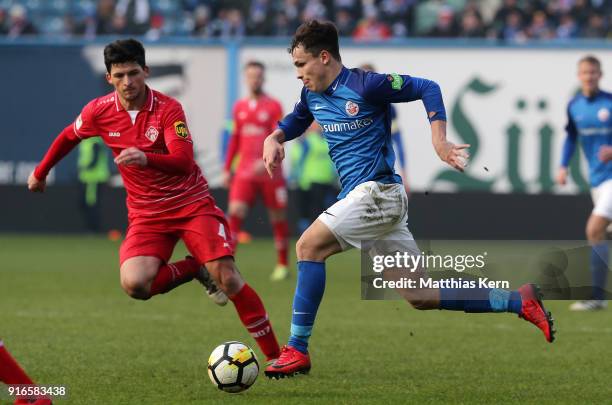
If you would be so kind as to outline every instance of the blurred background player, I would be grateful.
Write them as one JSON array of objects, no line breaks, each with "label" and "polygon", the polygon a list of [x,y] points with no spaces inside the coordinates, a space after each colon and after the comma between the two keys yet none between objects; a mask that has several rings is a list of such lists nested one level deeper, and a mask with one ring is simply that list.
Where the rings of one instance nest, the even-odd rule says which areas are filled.
[{"label": "blurred background player", "polygon": [[[294,298],[289,342],[282,349],[280,357],[265,369],[265,376],[277,379],[310,372],[311,364],[308,347],[317,312],[325,290],[326,278],[326,260],[331,256],[354,247],[360,249],[367,242],[388,241],[389,251],[420,252],[408,227],[408,201],[401,179],[394,171],[394,154],[390,134],[388,104],[422,100],[430,123],[432,143],[439,158],[457,171],[463,171],[469,156],[465,150],[469,144],[455,145],[446,139],[446,112],[439,85],[431,80],[396,73],[382,74],[347,68],[342,64],[336,27],[332,23],[313,20],[304,23],[297,29],[289,49],[297,77],[303,84],[300,99],[295,105],[293,112],[284,117],[275,131],[266,138],[263,156],[268,172],[279,168],[284,158],[284,143],[302,135],[315,119],[323,129],[342,187],[336,203],[326,209],[301,236],[296,245],[298,262],[297,283]],[[545,310],[538,287],[532,284],[526,284],[514,291],[491,288],[415,288],[397,289],[398,293],[418,310],[439,309],[471,313],[478,312],[515,313],[541,330],[549,343],[554,340],[553,320],[550,313]],[[394,249],[392,240],[401,243],[401,249]]]},{"label": "blurred background player", "polygon": [[100,205],[101,190],[103,185],[109,180],[110,176],[108,161],[108,152],[101,138],[97,137],[94,137],[83,140],[79,145],[78,154],[78,174],[82,189],[82,194],[81,207],[88,231],[96,233],[101,230],[100,225],[101,218]]},{"label": "blurred background player", "polygon": [[[274,281],[288,278],[288,237],[289,231],[286,212],[287,200],[287,189],[281,166],[277,168],[270,177],[266,172],[262,157],[263,143],[267,135],[275,129],[278,121],[282,116],[282,107],[277,100],[264,93],[263,86],[265,79],[265,67],[260,61],[249,61],[244,68],[244,77],[248,92],[247,96],[237,101],[233,109],[234,130],[229,143],[224,169],[224,185],[229,188],[229,204],[228,211],[230,228],[235,239],[241,231],[242,224],[258,195],[261,195],[268,211],[277,253],[277,264],[271,276]],[[233,177],[231,172],[235,157],[239,159]]]},{"label": "blurred background player", "polygon": [[302,138],[293,144],[290,151],[291,159],[291,180],[297,187],[299,217],[298,222],[298,230],[299,234],[305,231],[328,206],[332,205],[338,192],[337,181],[337,174],[329,155],[329,149],[326,141],[322,135],[320,126],[314,121]]},{"label": "blurred background player", "polygon": [[[407,193],[409,193],[410,188],[407,173],[406,162],[402,137],[396,107],[391,103],[389,107],[391,122],[391,137],[395,153],[396,161],[396,170],[401,177],[402,181]],[[358,67],[363,70],[375,72],[376,70],[373,64],[366,63]]]},{"label": "blurred background player", "polygon": [[[5,347],[1,337],[0,340],[0,380],[7,385],[36,385],[33,381],[25,372],[11,355]],[[51,405],[51,400],[45,397],[46,398],[33,399],[19,398],[15,401],[15,405],[27,404],[34,405]]]},{"label": "blurred background player", "polygon": [[609,252],[606,231],[612,220],[612,94],[602,91],[599,87],[599,82],[602,76],[601,62],[593,56],[585,56],[578,62],[578,79],[580,83],[580,92],[569,102],[567,110],[568,121],[566,126],[567,136],[563,149],[561,165],[557,174],[557,182],[562,185],[566,184],[569,164],[579,138],[586,158],[589,164],[589,174],[594,207],[586,226],[586,236],[592,248],[590,265],[593,287],[591,299],[575,302],[569,308],[576,311],[597,310],[607,308],[605,297],[608,274]]},{"label": "blurred background player", "polygon": [[[157,294],[163,294],[195,278],[205,286],[212,299],[219,305],[224,305],[228,298],[233,302],[240,319],[268,359],[277,358],[279,351],[278,344],[262,302],[256,292],[243,280],[234,262],[231,235],[223,213],[216,205],[208,189],[208,184],[194,160],[192,139],[181,104],[174,99],[146,86],[149,69],[145,61],[145,50],[140,42],[129,39],[115,41],[103,48],[107,82],[114,87],[114,91],[87,104],[73,124],[66,127],[55,140],[41,162],[28,179],[28,188],[34,192],[44,192],[49,171],[84,138],[101,137],[111,149],[126,188],[129,226],[119,254],[121,286],[131,298],[146,300]],[[182,240],[193,257],[173,263],[168,263],[178,239]]]}]

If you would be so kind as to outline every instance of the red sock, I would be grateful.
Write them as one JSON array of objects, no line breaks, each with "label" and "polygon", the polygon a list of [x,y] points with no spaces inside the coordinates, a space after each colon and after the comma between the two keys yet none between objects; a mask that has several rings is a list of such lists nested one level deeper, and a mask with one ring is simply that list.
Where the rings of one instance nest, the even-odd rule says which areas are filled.
[{"label": "red sock", "polygon": [[280,220],[272,223],[274,239],[277,252],[277,257],[278,264],[286,266],[288,265],[288,233],[289,235],[288,222],[285,220]]},{"label": "red sock", "polygon": [[240,233],[243,220],[243,219],[235,215],[230,215],[229,218],[229,224],[232,237],[232,241],[234,245],[234,250],[237,246],[237,241],[239,232]]},{"label": "red sock", "polygon": [[151,296],[165,293],[175,288],[184,283],[192,280],[197,274],[200,268],[200,264],[193,258],[187,258],[187,259],[173,263],[166,264],[161,266],[151,286],[150,292]]},{"label": "red sock", "polygon": [[19,365],[16,361],[4,347],[2,341],[0,341],[0,381],[1,381],[8,385],[19,384],[34,384],[34,383]]},{"label": "red sock", "polygon": [[237,294],[230,297],[242,322],[257,343],[268,360],[275,359],[280,355],[280,349],[269,319],[263,304],[257,293],[246,283],[243,287]]}]

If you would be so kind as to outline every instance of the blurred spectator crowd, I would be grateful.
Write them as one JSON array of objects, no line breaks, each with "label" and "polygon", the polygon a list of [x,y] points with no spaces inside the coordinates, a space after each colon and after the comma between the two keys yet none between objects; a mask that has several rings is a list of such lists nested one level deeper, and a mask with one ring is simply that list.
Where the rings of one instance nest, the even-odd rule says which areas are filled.
[{"label": "blurred spectator crowd", "polygon": [[378,41],[394,38],[432,37],[439,38],[486,38],[517,42],[533,39],[537,40],[579,38],[612,38],[612,0],[318,0],[0,0],[0,35],[12,38],[29,35],[57,36],[93,38],[100,35],[139,35],[154,41],[164,36],[187,36],[209,38],[226,38],[248,36],[291,36],[301,22],[316,18],[335,21],[341,36],[364,41]]}]

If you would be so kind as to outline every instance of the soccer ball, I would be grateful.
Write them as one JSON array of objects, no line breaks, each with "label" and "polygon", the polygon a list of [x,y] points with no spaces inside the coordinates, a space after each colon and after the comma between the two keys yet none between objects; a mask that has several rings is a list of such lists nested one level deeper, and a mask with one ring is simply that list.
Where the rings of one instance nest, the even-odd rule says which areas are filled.
[{"label": "soccer ball", "polygon": [[208,374],[213,384],[223,391],[234,393],[242,392],[250,387],[256,381],[259,371],[259,363],[253,350],[243,343],[236,341],[230,341],[222,344],[216,347],[211,354],[208,361]]}]

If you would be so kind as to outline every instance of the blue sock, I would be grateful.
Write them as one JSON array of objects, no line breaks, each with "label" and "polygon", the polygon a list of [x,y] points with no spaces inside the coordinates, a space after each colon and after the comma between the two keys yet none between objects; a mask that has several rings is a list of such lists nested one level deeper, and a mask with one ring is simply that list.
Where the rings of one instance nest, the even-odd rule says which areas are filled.
[{"label": "blue sock", "polygon": [[288,344],[303,353],[307,353],[308,342],[314,323],[319,305],[322,299],[325,287],[326,272],[325,271],[325,263],[308,261],[299,261],[297,264],[297,284],[293,304],[293,310],[291,328],[291,335]]},{"label": "blue sock", "polygon": [[607,279],[609,255],[607,242],[604,242],[599,244],[592,246],[591,257],[591,269],[593,288],[592,299],[601,300],[605,299],[605,291]]},{"label": "blue sock", "polygon": [[446,288],[440,288],[440,309],[478,313],[476,312],[511,312],[520,314],[522,306],[522,301],[518,291],[510,291],[499,289],[480,288],[474,289]]}]

